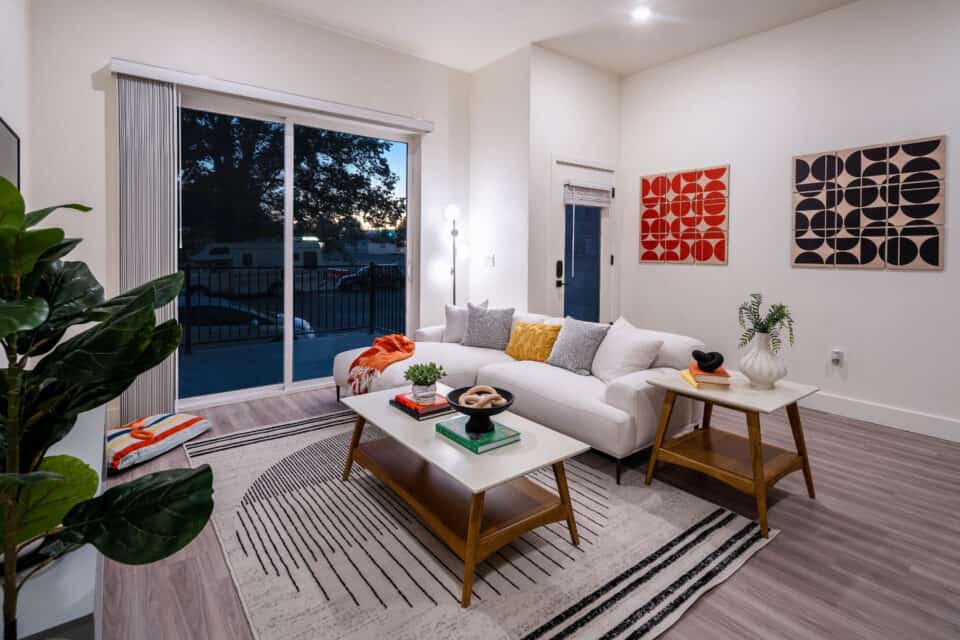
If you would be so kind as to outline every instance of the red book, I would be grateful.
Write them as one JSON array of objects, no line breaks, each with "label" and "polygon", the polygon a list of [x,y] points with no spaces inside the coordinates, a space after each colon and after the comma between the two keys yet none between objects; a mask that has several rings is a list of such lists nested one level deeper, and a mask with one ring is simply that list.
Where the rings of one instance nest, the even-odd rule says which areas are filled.
[{"label": "red book", "polygon": [[448,400],[442,395],[438,393],[435,397],[434,402],[424,404],[413,399],[411,393],[403,393],[395,395],[395,402],[418,412],[428,412],[446,409],[449,405]]},{"label": "red book", "polygon": [[704,383],[722,385],[729,385],[731,376],[722,366],[711,372],[705,372],[700,369],[694,361],[689,366],[690,373],[697,382]]}]

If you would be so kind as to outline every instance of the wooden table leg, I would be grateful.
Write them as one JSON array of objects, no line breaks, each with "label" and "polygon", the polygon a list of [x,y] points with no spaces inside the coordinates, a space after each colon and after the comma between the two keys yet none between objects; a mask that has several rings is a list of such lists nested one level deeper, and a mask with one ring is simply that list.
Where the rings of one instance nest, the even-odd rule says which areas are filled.
[{"label": "wooden table leg", "polygon": [[659,450],[663,442],[672,413],[677,396],[676,392],[668,390],[666,393],[659,423],[654,442],[652,447],[646,475],[645,484],[649,485],[652,481]]},{"label": "wooden table leg", "polygon": [[345,464],[341,480],[345,481],[348,479],[354,459],[354,453],[359,444],[363,429],[366,421],[364,417],[358,416],[356,420],[350,444],[347,452]]},{"label": "wooden table leg", "polygon": [[712,415],[713,403],[708,401],[704,401],[702,419],[700,427],[702,429],[709,429],[710,427]]},{"label": "wooden table leg", "polygon": [[461,606],[465,608],[469,607],[471,600],[475,571],[480,530],[483,512],[484,494],[482,492],[471,496],[464,563],[463,585],[461,599]]},{"label": "wooden table leg", "polygon": [[760,425],[760,420],[758,412],[746,412],[754,479],[754,490],[757,506],[757,511],[762,537],[767,538],[768,532],[766,494],[767,486],[764,474]]},{"label": "wooden table leg", "polygon": [[815,499],[815,490],[804,437],[798,407],[796,403],[792,403],[786,407],[787,412],[797,451],[802,460],[802,468],[805,479],[809,497]]},{"label": "wooden table leg", "polygon": [[570,534],[571,540],[574,545],[579,546],[579,537],[577,528],[574,517],[574,513],[571,500],[569,494],[568,486],[563,461],[554,464],[553,469],[558,490],[561,501],[566,510],[568,529]]}]

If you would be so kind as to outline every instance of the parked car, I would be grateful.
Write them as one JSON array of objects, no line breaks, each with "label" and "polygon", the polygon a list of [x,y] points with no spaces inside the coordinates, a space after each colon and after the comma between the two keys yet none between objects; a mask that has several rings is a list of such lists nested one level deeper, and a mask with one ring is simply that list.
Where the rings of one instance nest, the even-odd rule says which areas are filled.
[{"label": "parked car", "polygon": [[[398,288],[402,286],[404,281],[404,274],[400,265],[392,264],[374,265],[373,282],[375,287],[380,289],[387,288]],[[364,266],[353,273],[341,277],[337,283],[337,290],[356,291],[369,290],[371,281],[371,266]]]},{"label": "parked car", "polygon": [[[284,317],[282,312],[261,311],[225,298],[196,294],[191,295],[188,303],[185,295],[181,294],[178,300],[178,315],[184,331],[190,331],[193,344],[255,340],[282,340]],[[303,318],[293,317],[294,339],[312,339],[316,335],[311,324]]]}]

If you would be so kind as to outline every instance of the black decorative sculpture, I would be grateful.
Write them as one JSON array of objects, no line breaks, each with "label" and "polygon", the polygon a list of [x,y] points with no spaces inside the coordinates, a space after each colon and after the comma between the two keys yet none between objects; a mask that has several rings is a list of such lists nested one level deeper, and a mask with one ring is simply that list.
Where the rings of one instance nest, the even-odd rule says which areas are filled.
[{"label": "black decorative sculpture", "polygon": [[721,367],[724,361],[724,358],[722,354],[718,352],[712,352],[706,353],[699,350],[694,350],[692,353],[693,358],[695,359],[699,368],[705,372],[712,372]]}]

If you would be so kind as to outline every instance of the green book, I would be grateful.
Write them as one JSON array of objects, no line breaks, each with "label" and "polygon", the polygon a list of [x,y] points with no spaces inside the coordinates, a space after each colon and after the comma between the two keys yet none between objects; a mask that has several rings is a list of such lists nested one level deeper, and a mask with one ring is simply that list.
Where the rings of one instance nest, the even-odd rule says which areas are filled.
[{"label": "green book", "polygon": [[480,454],[516,442],[520,441],[520,433],[494,421],[494,430],[488,433],[479,435],[468,434],[466,430],[467,416],[457,418],[436,423],[435,428],[436,432],[475,454]]}]

